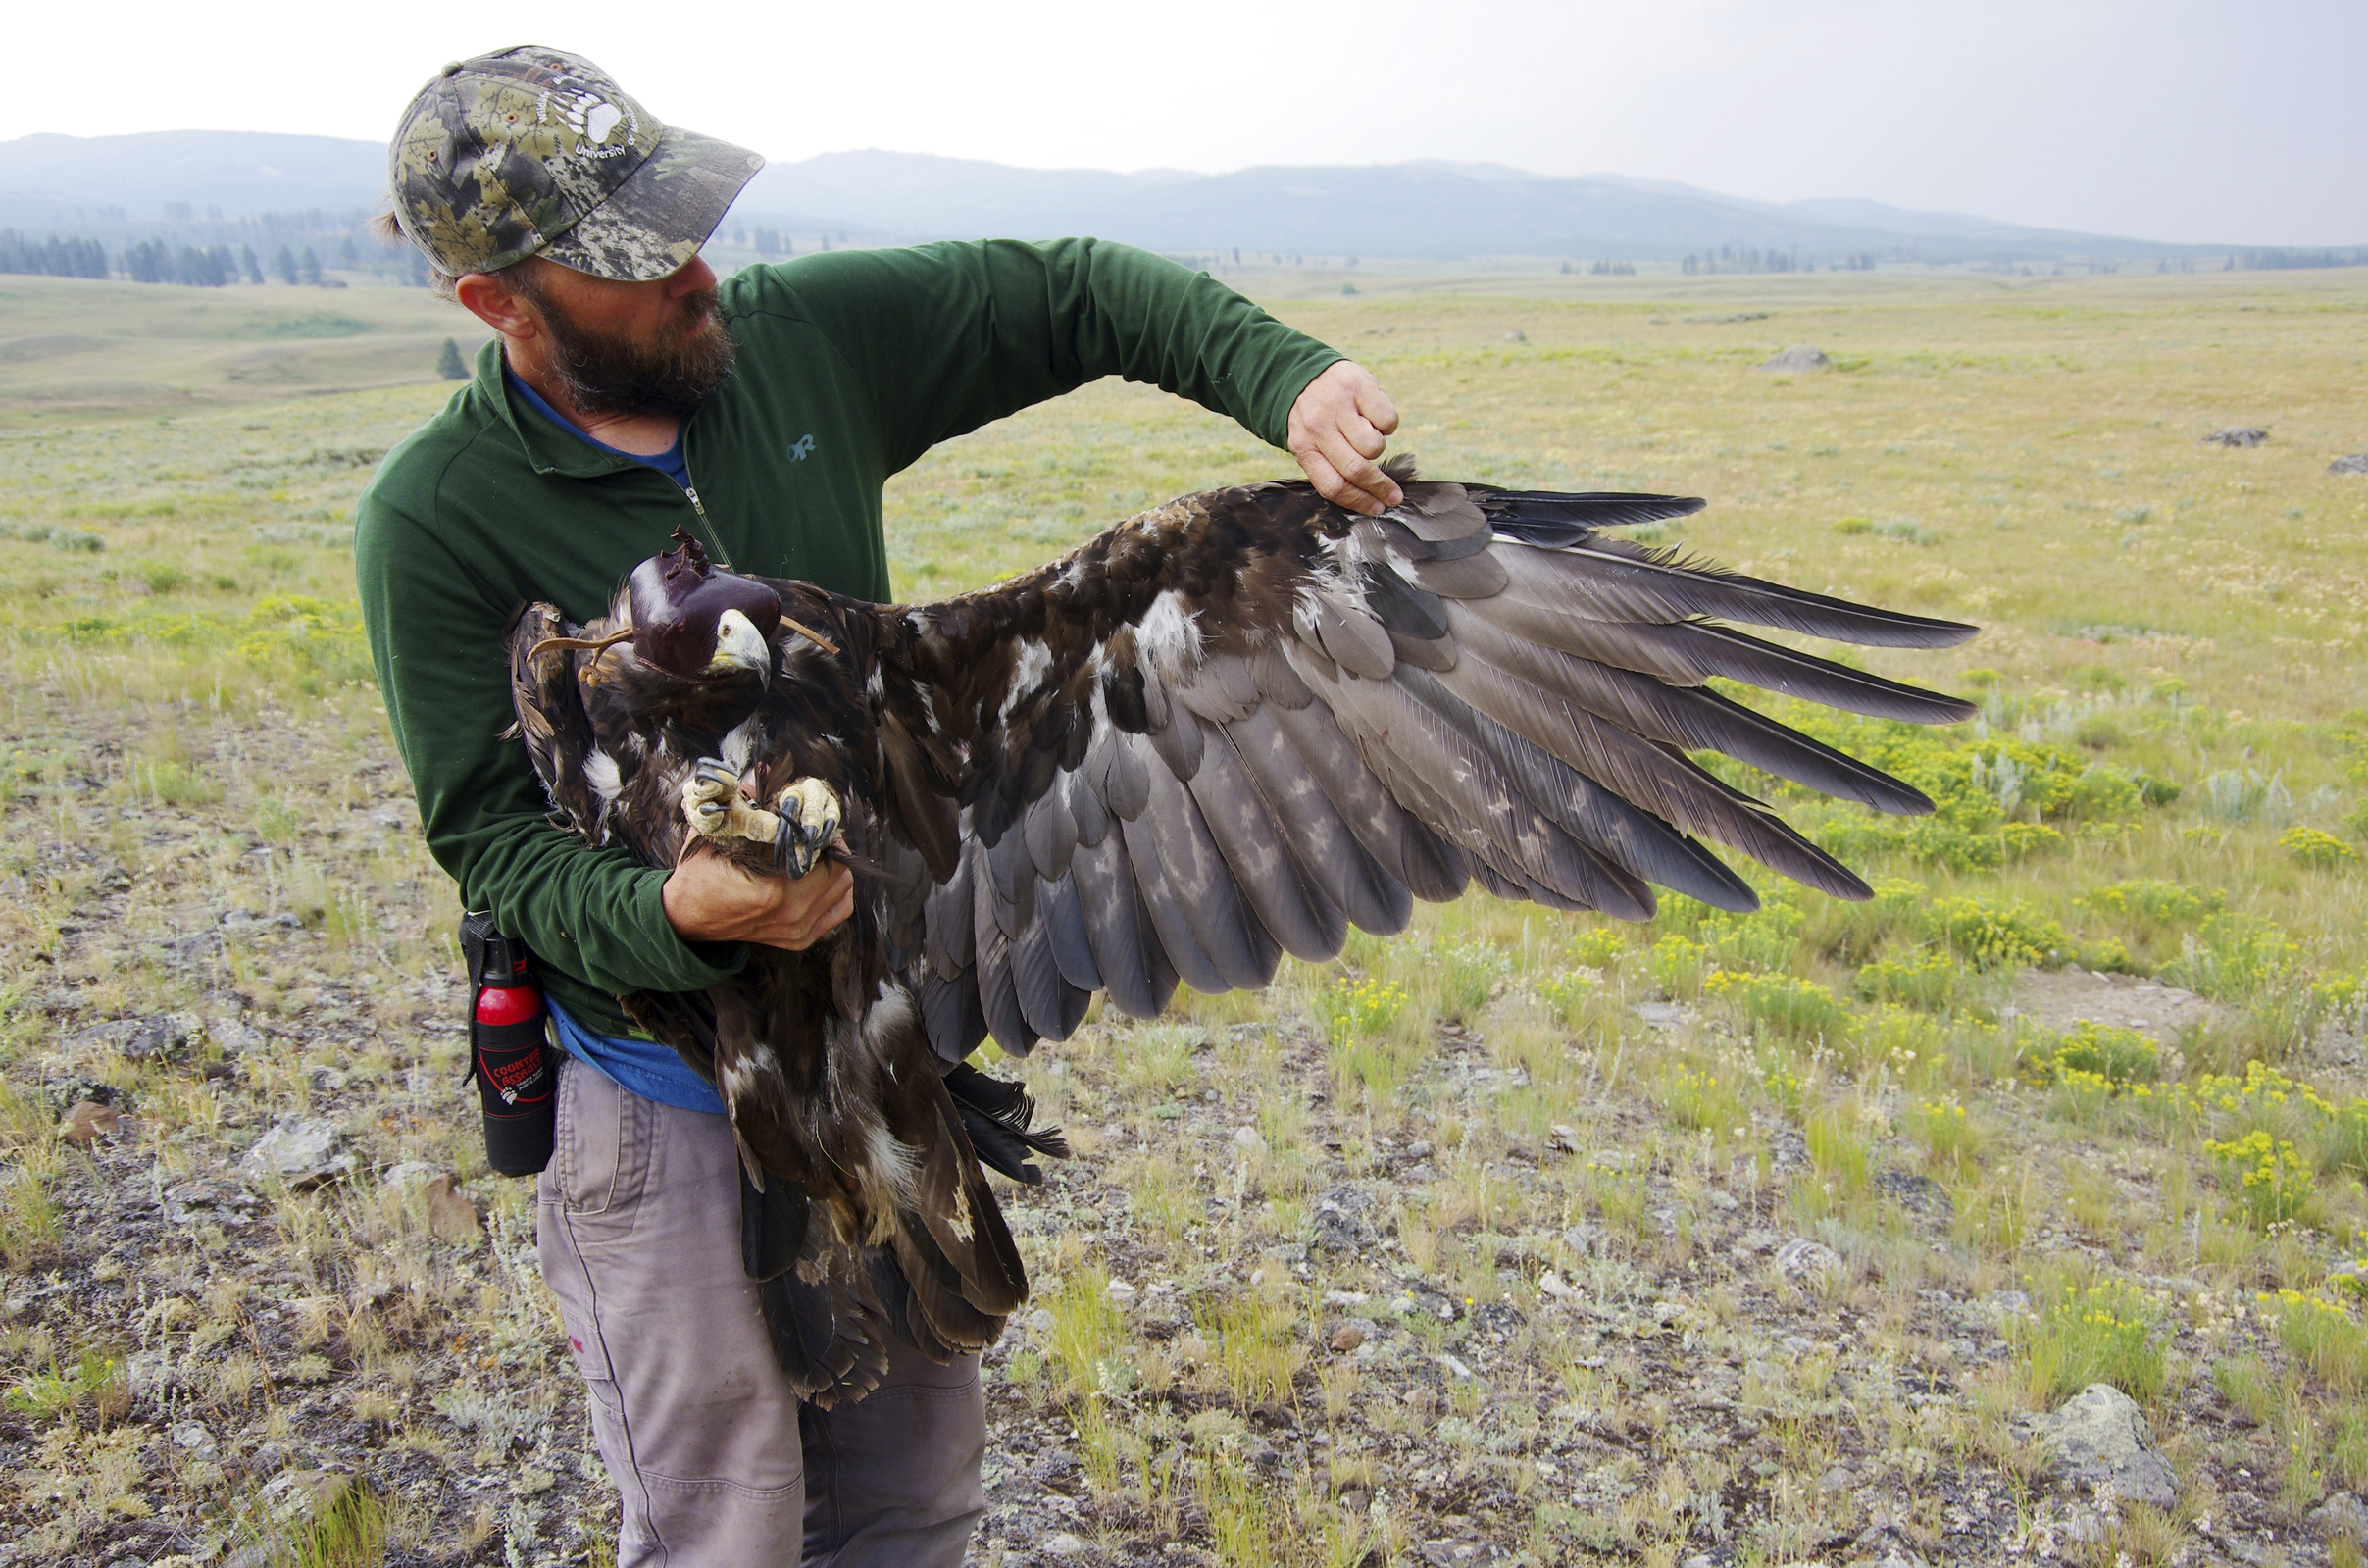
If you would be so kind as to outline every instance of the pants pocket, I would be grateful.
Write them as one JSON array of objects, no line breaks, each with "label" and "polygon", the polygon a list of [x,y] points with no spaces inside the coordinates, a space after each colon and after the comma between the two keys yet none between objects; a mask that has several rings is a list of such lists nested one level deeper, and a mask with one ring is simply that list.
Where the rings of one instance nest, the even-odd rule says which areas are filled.
[{"label": "pants pocket", "polygon": [[577,1059],[567,1058],[561,1064],[555,1116],[554,1154],[546,1173],[549,1185],[548,1198],[575,1215],[622,1217],[639,1196],[648,1173],[654,1107]]}]

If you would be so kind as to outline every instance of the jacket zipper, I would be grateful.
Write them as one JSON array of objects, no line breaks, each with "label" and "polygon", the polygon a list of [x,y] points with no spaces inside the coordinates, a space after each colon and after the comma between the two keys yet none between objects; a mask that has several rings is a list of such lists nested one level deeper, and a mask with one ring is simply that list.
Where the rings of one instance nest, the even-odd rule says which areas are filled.
[{"label": "jacket zipper", "polygon": [[[685,483],[683,492],[695,514],[702,532],[708,536],[702,540],[714,563],[724,571],[731,572],[734,569],[721,543],[694,485]],[[684,470],[686,480],[690,475],[685,451]]]}]

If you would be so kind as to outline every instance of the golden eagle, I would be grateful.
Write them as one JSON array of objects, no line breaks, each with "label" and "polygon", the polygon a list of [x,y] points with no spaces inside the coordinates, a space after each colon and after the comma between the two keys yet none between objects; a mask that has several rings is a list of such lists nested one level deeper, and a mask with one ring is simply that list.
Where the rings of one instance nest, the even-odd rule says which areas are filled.
[{"label": "golden eagle", "polygon": [[1711,749],[1810,788],[1895,814],[1932,809],[1915,788],[1716,692],[1713,677],[1888,720],[1947,724],[1971,706],[1733,631],[1736,622],[1871,646],[1944,647],[1976,631],[1729,574],[1602,531],[1695,513],[1698,499],[1421,482],[1400,467],[1405,501],[1378,518],[1340,510],[1296,481],[1194,493],[1121,523],[1048,566],[934,605],[882,605],[713,569],[694,540],[637,567],[604,621],[571,627],[547,604],[523,612],[508,646],[520,730],[553,804],[578,835],[666,867],[695,840],[762,873],[801,876],[825,852],[844,857],[857,876],[853,918],[806,952],[757,948],[740,974],[703,993],[625,997],[629,1010],[721,1090],[743,1156],[743,1247],[778,1355],[800,1393],[821,1403],[861,1396],[880,1377],[890,1332],[938,1358],[987,1345],[1026,1295],[1025,1272],[980,1163],[1032,1180],[1031,1152],[1065,1153],[1019,1089],[963,1064],[985,1037],[1016,1055],[1075,1031],[1097,990],[1129,1016],[1156,1016],[1181,982],[1206,993],[1266,985],[1284,953],[1314,962],[1337,955],[1350,925],[1386,935],[1406,926],[1414,899],[1453,900],[1475,882],[1497,896],[1642,921],[1662,885],[1730,911],[1757,907],[1752,888],[1700,841],[1717,841],[1832,895],[1869,897],[1860,878],[1687,754]]}]

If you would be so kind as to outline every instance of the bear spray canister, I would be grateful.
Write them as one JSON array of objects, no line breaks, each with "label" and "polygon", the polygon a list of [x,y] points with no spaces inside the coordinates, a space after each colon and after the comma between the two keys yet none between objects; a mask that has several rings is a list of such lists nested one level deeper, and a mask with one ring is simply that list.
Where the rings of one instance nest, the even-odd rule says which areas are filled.
[{"label": "bear spray canister", "polygon": [[463,948],[471,963],[472,994],[470,1076],[479,1087],[488,1164],[504,1176],[532,1176],[546,1167],[554,1147],[557,1065],[546,1038],[548,1012],[525,943],[493,931],[489,915],[470,915],[463,920]]}]

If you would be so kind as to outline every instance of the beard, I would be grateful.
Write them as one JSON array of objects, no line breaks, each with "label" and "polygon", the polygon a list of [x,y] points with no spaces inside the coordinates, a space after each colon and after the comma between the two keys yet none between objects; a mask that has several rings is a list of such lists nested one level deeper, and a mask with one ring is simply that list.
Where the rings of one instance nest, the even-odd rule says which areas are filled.
[{"label": "beard", "polygon": [[717,290],[708,287],[677,300],[680,315],[662,329],[655,342],[645,343],[583,329],[544,292],[529,272],[512,285],[537,306],[552,346],[551,366],[572,405],[582,413],[689,416],[723,384],[731,365],[736,345],[715,313]]}]

